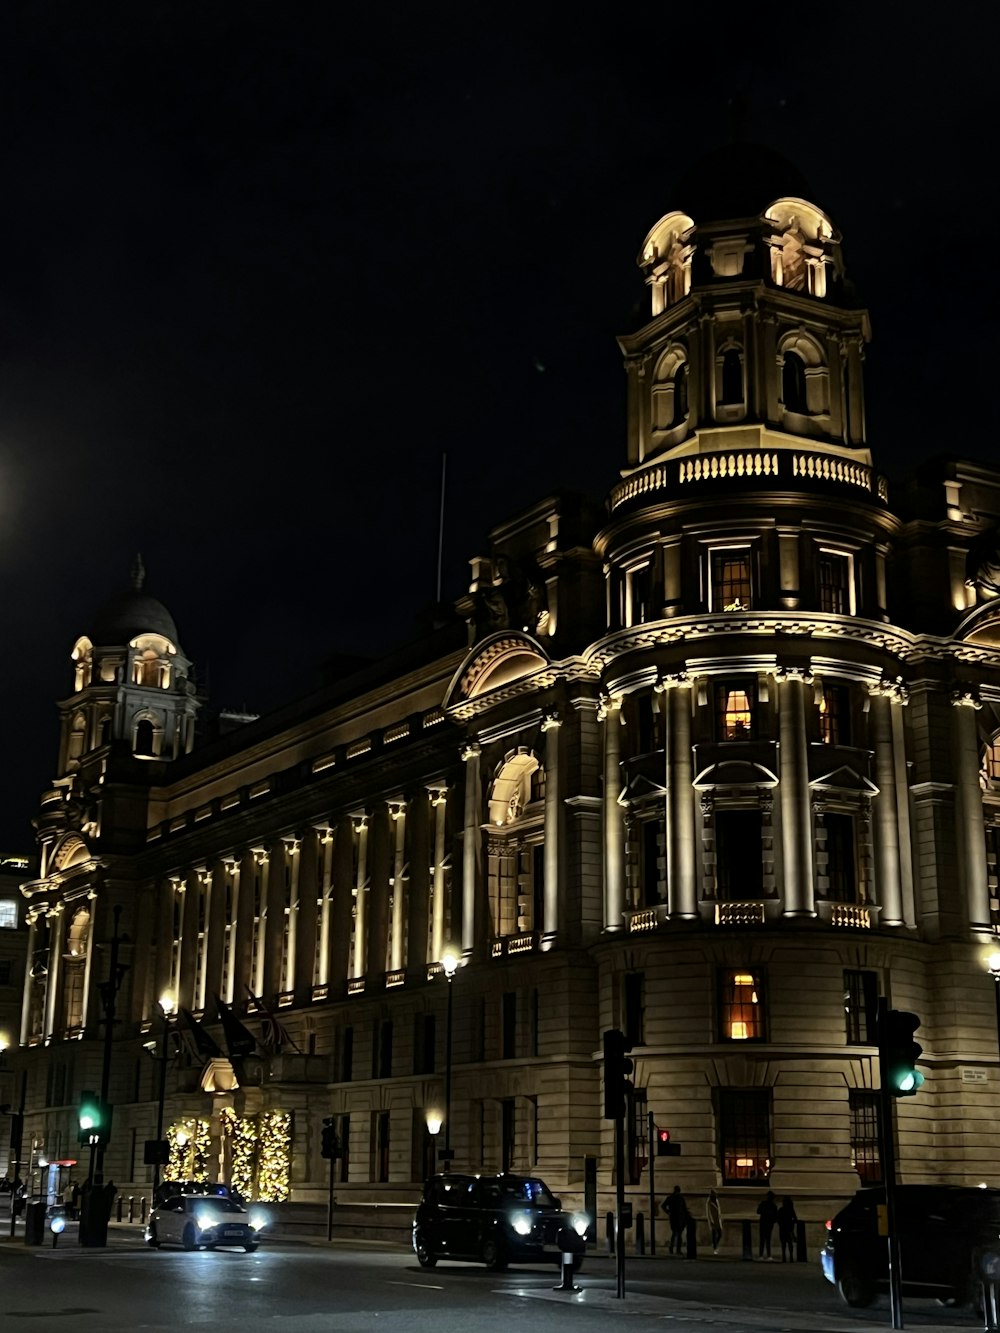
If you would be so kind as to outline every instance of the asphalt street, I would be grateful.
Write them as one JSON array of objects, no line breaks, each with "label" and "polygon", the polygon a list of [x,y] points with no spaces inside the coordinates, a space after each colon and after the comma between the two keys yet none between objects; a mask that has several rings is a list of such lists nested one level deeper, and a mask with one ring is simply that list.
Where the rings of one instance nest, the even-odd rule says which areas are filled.
[{"label": "asphalt street", "polygon": [[[556,1291],[556,1268],[526,1267],[490,1274],[482,1266],[443,1263],[423,1271],[403,1247],[340,1240],[331,1245],[272,1242],[252,1256],[236,1251],[186,1253],[174,1250],[149,1251],[142,1246],[137,1228],[113,1228],[108,1249],[87,1251],[65,1236],[57,1247],[26,1247],[20,1241],[0,1243],[0,1282],[4,1329],[78,1330],[82,1333],[159,1333],[204,1324],[221,1333],[372,1333],[398,1329],[411,1333],[470,1333],[514,1325],[555,1333],[571,1329],[600,1331],[603,1320],[628,1318],[630,1328],[662,1327],[674,1333],[738,1330],[765,1333],[855,1333],[891,1324],[885,1298],[865,1312],[846,1309],[820,1274],[817,1262],[801,1265],[746,1263],[731,1259],[628,1258],[625,1300],[616,1298],[613,1260],[591,1253],[577,1279],[579,1293]],[[908,1301],[905,1326],[930,1332],[981,1326],[970,1313],[946,1310],[929,1301]]]}]

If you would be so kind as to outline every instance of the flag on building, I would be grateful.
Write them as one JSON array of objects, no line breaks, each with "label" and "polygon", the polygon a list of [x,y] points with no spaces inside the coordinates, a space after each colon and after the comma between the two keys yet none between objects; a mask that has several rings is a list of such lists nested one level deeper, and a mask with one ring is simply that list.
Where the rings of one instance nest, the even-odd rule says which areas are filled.
[{"label": "flag on building", "polygon": [[182,1007],[178,1011],[177,1021],[174,1028],[181,1046],[185,1049],[195,1063],[204,1063],[206,1059],[222,1058],[223,1054],[216,1042],[204,1027],[189,1010]]},{"label": "flag on building", "polygon": [[269,1051],[273,1053],[278,1053],[283,1045],[290,1045],[298,1053],[303,1054],[288,1031],[276,1016],[267,1007],[262,998],[256,996],[248,985],[246,990],[261,1016],[262,1045]]},{"label": "flag on building", "polygon": [[240,1059],[255,1053],[258,1046],[258,1040],[254,1035],[237,1017],[232,1007],[223,1002],[217,994],[215,998],[219,1017],[223,1030],[224,1041],[231,1059]]}]

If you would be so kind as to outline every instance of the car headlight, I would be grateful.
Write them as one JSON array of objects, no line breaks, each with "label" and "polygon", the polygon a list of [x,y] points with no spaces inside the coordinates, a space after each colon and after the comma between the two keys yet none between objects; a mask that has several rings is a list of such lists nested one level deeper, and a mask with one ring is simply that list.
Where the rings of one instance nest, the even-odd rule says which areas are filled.
[{"label": "car headlight", "polygon": [[269,1223],[269,1218],[267,1214],[260,1210],[255,1210],[250,1214],[249,1221],[249,1225],[254,1231],[259,1231],[265,1228]]},{"label": "car headlight", "polygon": [[203,1231],[211,1228],[216,1225],[216,1220],[214,1216],[205,1210],[195,1214],[195,1219],[198,1226]]},{"label": "car headlight", "polygon": [[590,1220],[588,1215],[584,1213],[575,1213],[570,1220],[570,1225],[575,1232],[582,1237],[586,1236],[590,1225]]},{"label": "car headlight", "polygon": [[511,1220],[512,1227],[516,1234],[523,1236],[530,1236],[533,1226],[533,1217],[529,1214],[520,1213],[514,1216]]}]

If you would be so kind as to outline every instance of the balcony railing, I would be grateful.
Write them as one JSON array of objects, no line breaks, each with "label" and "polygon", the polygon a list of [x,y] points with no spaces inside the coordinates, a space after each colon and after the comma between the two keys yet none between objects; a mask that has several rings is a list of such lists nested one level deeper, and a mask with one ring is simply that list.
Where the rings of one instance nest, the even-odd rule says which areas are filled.
[{"label": "balcony railing", "polygon": [[722,902],[715,904],[715,921],[718,926],[742,926],[763,924],[765,920],[765,906],[763,901],[755,900]]},{"label": "balcony railing", "polygon": [[505,937],[495,940],[492,946],[492,957],[497,958],[505,955],[516,955],[522,953],[534,951],[537,947],[537,935],[533,932],[514,936]]},{"label": "balcony railing", "polygon": [[867,492],[885,503],[888,499],[886,479],[867,467],[848,458],[821,451],[764,450],[755,449],[694,455],[654,465],[637,472],[614,487],[608,500],[612,512],[630,502],[651,497],[663,498],[693,485],[720,483],[760,483],[765,486],[784,485],[796,490],[813,482],[853,487]]},{"label": "balcony railing", "polygon": [[822,901],[817,904],[818,913],[821,919],[826,921],[833,927],[869,930],[873,927],[873,917],[877,916],[878,909],[872,905],[848,904]]}]

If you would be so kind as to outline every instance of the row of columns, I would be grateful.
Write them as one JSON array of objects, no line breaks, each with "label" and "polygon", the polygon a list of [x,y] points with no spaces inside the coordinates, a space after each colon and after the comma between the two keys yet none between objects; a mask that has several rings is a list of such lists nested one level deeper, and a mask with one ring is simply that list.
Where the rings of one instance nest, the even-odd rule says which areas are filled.
[{"label": "row of columns", "polygon": [[[906,690],[899,681],[883,681],[870,689],[871,728],[878,799],[874,802],[876,883],[881,924],[914,927],[916,913],[905,746],[901,708],[907,703]],[[779,791],[785,916],[816,916],[812,790],[809,771],[806,707],[813,677],[799,668],[781,668],[776,675],[781,769]],[[691,726],[693,678],[680,672],[658,682],[665,737],[665,809],[668,915],[676,919],[697,918],[701,874],[697,854]],[[620,697],[604,699],[597,715],[604,724],[604,927],[611,933],[625,928],[625,807],[621,800],[622,718]],[[981,801],[978,786],[978,740],[973,721],[956,730],[956,744],[965,748],[956,768],[963,776],[955,791],[960,825],[964,832],[970,920],[977,923],[988,909]]]}]

